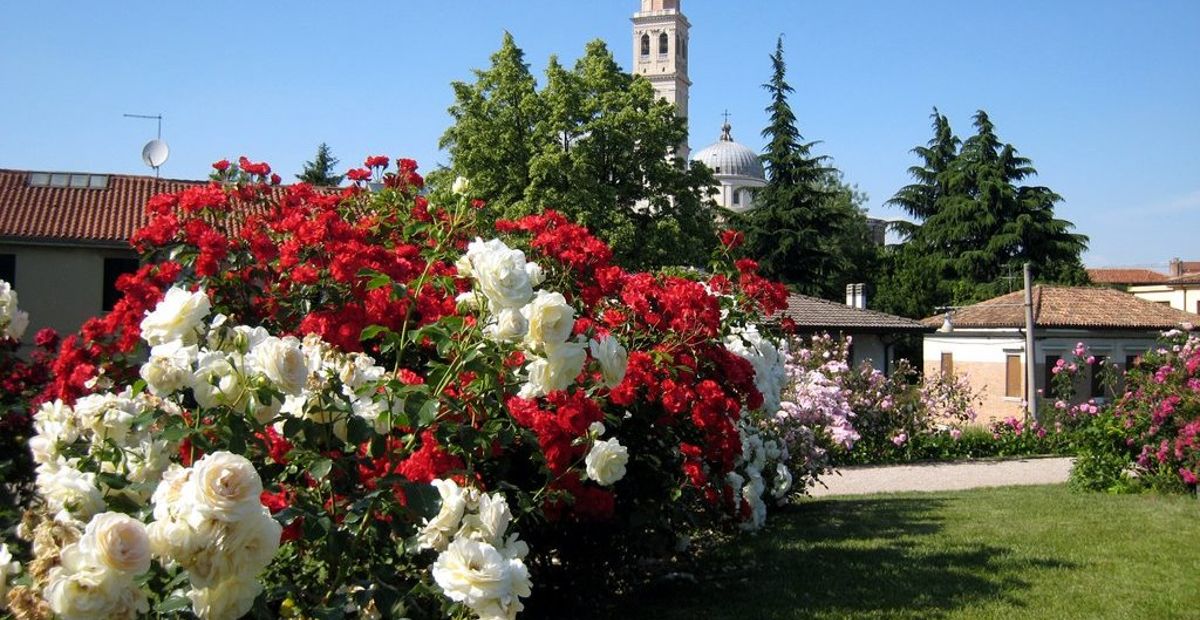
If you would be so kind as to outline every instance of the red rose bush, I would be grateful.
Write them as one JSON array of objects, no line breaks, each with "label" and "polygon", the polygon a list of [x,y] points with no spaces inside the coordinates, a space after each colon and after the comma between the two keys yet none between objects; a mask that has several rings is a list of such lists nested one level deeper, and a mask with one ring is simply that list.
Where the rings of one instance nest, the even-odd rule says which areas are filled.
[{"label": "red rose bush", "polygon": [[143,266],[117,283],[124,296],[110,312],[63,341],[34,419],[38,498],[20,528],[35,550],[24,581],[8,593],[8,604],[26,617],[94,618],[188,611],[201,618],[344,616],[513,618],[545,592],[595,576],[619,580],[644,555],[662,553],[699,527],[760,527],[769,502],[785,500],[793,485],[788,444],[772,420],[787,376],[781,351],[754,324],[783,306],[786,291],[757,275],[753,261],[731,261],[726,246],[706,274],[630,273],[613,264],[608,246],[554,211],[484,227],[486,205],[470,195],[466,180],[427,193],[415,163],[372,157],[353,175],[354,187],[320,192],[304,184],[277,188],[266,163],[218,161],[212,183],[156,197],[148,203],[149,222],[133,239]]}]

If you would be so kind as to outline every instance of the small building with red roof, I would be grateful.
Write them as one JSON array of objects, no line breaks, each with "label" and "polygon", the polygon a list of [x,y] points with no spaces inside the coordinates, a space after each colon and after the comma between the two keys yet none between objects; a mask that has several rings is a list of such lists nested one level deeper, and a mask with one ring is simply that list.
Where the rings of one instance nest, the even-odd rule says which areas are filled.
[{"label": "small building with red roof", "polygon": [[[1032,360],[1037,389],[1044,391],[1059,360],[1071,363],[1076,345],[1082,342],[1097,364],[1084,368],[1075,385],[1077,401],[1111,398],[1094,369],[1107,364],[1122,372],[1153,347],[1162,332],[1174,329],[1191,329],[1198,316],[1112,288],[1037,285],[1033,288],[1034,342]],[[1024,291],[1018,291],[921,320],[927,326],[938,330],[924,336],[923,371],[928,375],[939,373],[963,378],[983,398],[979,421],[984,423],[1010,417],[1023,418],[1026,369]]]}]

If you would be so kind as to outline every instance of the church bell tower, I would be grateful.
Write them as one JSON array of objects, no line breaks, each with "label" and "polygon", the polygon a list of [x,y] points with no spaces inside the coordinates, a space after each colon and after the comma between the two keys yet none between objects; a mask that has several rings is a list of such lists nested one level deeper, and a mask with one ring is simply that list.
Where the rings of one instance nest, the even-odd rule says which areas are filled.
[{"label": "church bell tower", "polygon": [[[674,104],[678,116],[686,120],[688,116],[688,90],[691,83],[688,78],[688,37],[690,24],[680,9],[680,0],[641,0],[641,10],[633,14],[633,55],[634,73],[648,79],[653,85],[656,95]],[[689,148],[685,142],[677,154],[686,161],[689,154]]]}]

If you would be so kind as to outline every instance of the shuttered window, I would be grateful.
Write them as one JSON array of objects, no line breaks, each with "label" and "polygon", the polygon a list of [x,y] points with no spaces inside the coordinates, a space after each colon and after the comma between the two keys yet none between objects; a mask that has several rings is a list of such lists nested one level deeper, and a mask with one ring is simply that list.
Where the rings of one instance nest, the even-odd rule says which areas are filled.
[{"label": "shuttered window", "polygon": [[943,352],[941,355],[941,373],[944,378],[952,378],[954,374],[953,363],[953,354],[948,352]]},{"label": "shuttered window", "polygon": [[1018,398],[1022,396],[1022,368],[1019,355],[1006,355],[1006,368],[1005,397]]}]

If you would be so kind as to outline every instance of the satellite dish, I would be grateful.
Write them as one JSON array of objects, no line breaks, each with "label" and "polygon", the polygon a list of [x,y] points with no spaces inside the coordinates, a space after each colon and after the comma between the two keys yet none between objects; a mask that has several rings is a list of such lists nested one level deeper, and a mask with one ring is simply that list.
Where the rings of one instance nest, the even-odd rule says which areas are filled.
[{"label": "satellite dish", "polygon": [[156,169],[168,160],[169,152],[169,148],[166,142],[159,139],[153,139],[146,144],[143,149],[142,154],[143,161],[149,166]]}]

